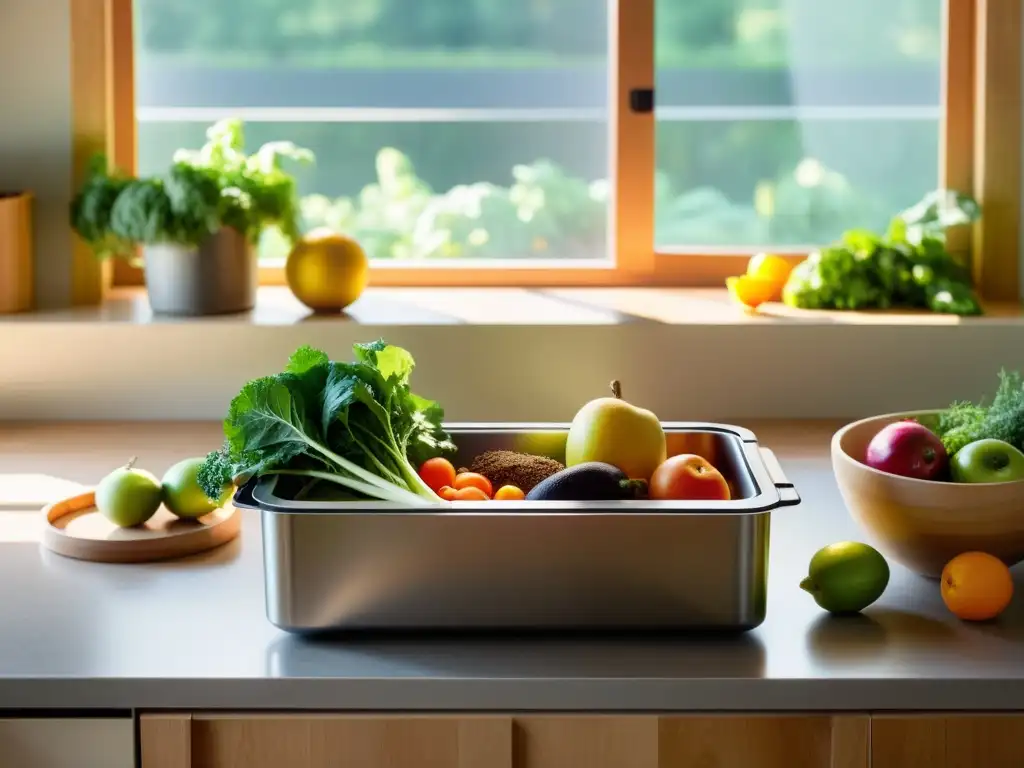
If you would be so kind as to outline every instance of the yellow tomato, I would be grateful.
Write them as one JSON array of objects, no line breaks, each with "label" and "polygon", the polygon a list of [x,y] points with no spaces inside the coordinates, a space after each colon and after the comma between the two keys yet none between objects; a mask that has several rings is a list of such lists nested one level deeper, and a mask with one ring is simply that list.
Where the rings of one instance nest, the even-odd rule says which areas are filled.
[{"label": "yellow tomato", "polygon": [[782,257],[774,254],[760,253],[752,257],[748,264],[746,274],[751,277],[781,284],[785,283],[788,278],[792,268],[788,261]]}]

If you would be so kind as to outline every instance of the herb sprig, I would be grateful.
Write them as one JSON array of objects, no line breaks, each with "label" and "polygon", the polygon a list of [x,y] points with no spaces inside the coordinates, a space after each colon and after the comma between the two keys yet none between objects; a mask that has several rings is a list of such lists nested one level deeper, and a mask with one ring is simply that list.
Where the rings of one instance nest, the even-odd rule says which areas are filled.
[{"label": "herb sprig", "polygon": [[999,385],[990,405],[965,401],[956,402],[940,413],[934,430],[942,440],[947,452],[951,456],[966,445],[977,440],[988,438],[1000,439],[1024,451],[1024,378],[1020,373],[1003,370],[999,374]]}]

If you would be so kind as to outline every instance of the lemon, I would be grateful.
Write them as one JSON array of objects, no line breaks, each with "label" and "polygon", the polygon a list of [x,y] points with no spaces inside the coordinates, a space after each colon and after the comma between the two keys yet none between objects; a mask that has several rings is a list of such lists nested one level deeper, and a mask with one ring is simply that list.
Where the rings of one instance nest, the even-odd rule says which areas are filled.
[{"label": "lemon", "polygon": [[748,263],[746,274],[750,277],[782,284],[786,282],[792,269],[790,263],[784,258],[778,255],[765,253],[760,253],[753,256]]},{"label": "lemon", "polygon": [[358,242],[353,239],[323,228],[307,234],[295,247],[287,258],[285,270],[288,285],[298,300],[314,311],[329,312],[342,310],[358,299],[369,281],[369,264],[367,256]]},{"label": "lemon", "polygon": [[871,546],[857,542],[839,542],[822,548],[812,557],[809,567],[809,575],[801,581],[800,587],[810,593],[820,607],[832,613],[842,614],[859,612],[873,603],[882,595],[888,583],[890,575],[889,567],[883,556]]}]

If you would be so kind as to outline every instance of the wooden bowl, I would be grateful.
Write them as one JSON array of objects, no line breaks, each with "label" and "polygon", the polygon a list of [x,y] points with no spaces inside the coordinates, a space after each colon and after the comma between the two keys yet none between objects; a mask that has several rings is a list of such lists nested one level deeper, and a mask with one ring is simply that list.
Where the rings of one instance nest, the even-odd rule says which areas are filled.
[{"label": "wooden bowl", "polygon": [[969,551],[983,551],[998,557],[1010,566],[1024,560],[1024,481],[1001,483],[969,484],[919,480],[886,473],[872,468],[863,463],[867,445],[877,432],[887,425],[905,418],[917,418],[926,423],[937,412],[923,411],[873,417],[849,424],[834,434],[831,445],[832,464],[840,492],[850,513],[868,533],[878,549],[891,559],[924,576],[938,578],[945,564],[956,555]]}]

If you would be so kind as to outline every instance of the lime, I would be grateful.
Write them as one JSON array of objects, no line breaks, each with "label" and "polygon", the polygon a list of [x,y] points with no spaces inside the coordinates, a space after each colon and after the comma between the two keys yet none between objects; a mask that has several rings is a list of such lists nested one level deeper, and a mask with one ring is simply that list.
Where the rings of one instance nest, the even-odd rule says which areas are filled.
[{"label": "lime", "polygon": [[801,581],[800,587],[811,594],[820,607],[832,613],[857,613],[875,602],[883,593],[888,583],[890,574],[887,562],[879,552],[867,544],[856,542],[840,542],[821,548],[811,559],[808,577]]}]

